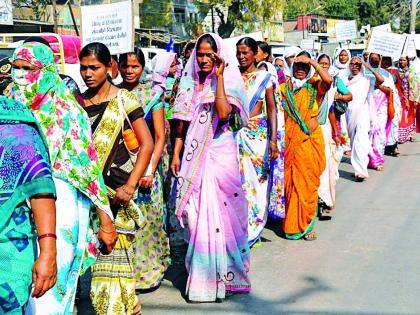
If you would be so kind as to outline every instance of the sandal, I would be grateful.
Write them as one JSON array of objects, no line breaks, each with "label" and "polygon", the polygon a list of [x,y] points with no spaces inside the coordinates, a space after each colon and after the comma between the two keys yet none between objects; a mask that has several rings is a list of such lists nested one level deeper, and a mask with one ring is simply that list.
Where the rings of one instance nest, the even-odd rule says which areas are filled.
[{"label": "sandal", "polygon": [[333,212],[329,209],[325,209],[325,208],[321,210],[320,213],[319,219],[320,221],[324,221],[331,220],[332,218],[331,212]]},{"label": "sandal", "polygon": [[363,182],[366,178],[365,176],[357,174],[355,174],[356,183],[357,182]]},{"label": "sandal", "polygon": [[384,167],[385,166],[381,165],[377,167],[376,170],[377,171],[384,171]]},{"label": "sandal", "polygon": [[132,315],[141,315],[142,313],[142,306],[140,302],[139,301],[133,311]]},{"label": "sandal", "polygon": [[306,233],[303,237],[303,240],[308,241],[313,241],[317,239],[317,234],[315,232],[311,232],[307,234]]}]

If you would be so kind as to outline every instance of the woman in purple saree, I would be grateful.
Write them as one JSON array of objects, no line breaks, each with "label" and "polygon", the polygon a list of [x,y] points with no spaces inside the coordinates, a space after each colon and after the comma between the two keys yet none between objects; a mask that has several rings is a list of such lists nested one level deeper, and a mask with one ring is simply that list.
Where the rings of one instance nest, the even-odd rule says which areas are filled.
[{"label": "woman in purple saree", "polygon": [[[249,248],[247,242],[247,213],[248,204],[240,182],[239,165],[234,138],[234,132],[248,123],[243,107],[246,102],[244,85],[234,59],[224,47],[221,38],[214,34],[205,34],[200,37],[183,73],[173,111],[173,119],[177,119],[176,138],[171,170],[177,178],[176,205],[176,212],[179,219],[188,224],[189,236],[189,246],[186,258],[186,267],[189,275],[185,292],[190,302],[212,302],[225,298],[227,294],[234,292],[249,292],[251,287],[248,273],[250,264]],[[183,151],[182,164],[179,157]]]}]

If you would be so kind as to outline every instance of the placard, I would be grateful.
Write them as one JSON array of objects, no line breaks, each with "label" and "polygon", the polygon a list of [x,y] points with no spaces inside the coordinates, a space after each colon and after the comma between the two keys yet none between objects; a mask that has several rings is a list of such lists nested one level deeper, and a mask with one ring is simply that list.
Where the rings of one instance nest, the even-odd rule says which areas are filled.
[{"label": "placard", "polygon": [[106,45],[113,55],[125,53],[132,51],[134,47],[133,34],[132,11],[132,6],[131,1],[125,1],[116,3],[108,4],[85,6],[81,6],[82,28],[82,40],[83,46],[92,42],[100,42]]},{"label": "placard", "polygon": [[261,31],[257,32],[249,33],[238,36],[227,38],[223,39],[223,40],[229,48],[230,49],[236,54],[236,43],[242,38],[246,37],[250,37],[257,41],[264,41],[263,33],[264,32]]},{"label": "placard", "polygon": [[313,50],[314,48],[314,40],[312,39],[305,39],[301,40],[300,48],[303,50]]},{"label": "placard", "polygon": [[386,24],[380,25],[370,28],[373,30],[375,30],[387,32],[392,32],[391,25],[390,23]]},{"label": "placard", "polygon": [[336,24],[335,27],[336,37],[337,41],[345,41],[354,39],[358,38],[358,34],[356,21],[354,20],[350,20],[352,21],[341,22]]},{"label": "placard", "polygon": [[402,56],[406,56],[410,58],[415,57],[416,57],[416,45],[414,36],[410,35],[407,35],[407,39],[402,53]]},{"label": "placard", "polygon": [[0,0],[0,24],[3,25],[13,25],[13,18],[12,5],[12,1],[10,0]]},{"label": "placard", "polygon": [[368,44],[367,51],[370,53],[376,53],[396,59],[400,58],[402,52],[406,41],[406,36],[389,32],[373,29]]}]

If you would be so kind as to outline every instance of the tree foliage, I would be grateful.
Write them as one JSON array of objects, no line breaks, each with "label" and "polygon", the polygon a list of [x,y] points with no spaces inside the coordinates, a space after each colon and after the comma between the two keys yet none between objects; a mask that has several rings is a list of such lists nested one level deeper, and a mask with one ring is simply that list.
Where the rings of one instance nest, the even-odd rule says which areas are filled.
[{"label": "tree foliage", "polygon": [[[273,0],[269,1],[253,0],[209,0],[209,7],[213,6],[214,12],[220,19],[221,23],[217,31],[221,37],[225,38],[231,35],[235,28],[242,29],[247,23],[252,22],[258,23],[267,22],[273,18],[278,11],[282,12],[283,4],[283,0]],[[227,12],[222,8],[228,8]]]},{"label": "tree foliage", "polygon": [[[294,18],[299,15],[315,14],[329,16],[344,17],[356,19],[359,25],[368,25],[375,26],[383,24],[391,23],[396,30],[402,32],[408,31],[410,15],[410,4],[411,0],[349,0],[345,1],[339,0],[288,0],[284,11],[284,15],[286,19]],[[398,21],[400,23],[394,23]]]},{"label": "tree foliage", "polygon": [[140,23],[141,28],[158,28],[162,27],[167,26],[171,23],[172,19],[173,7],[173,1],[143,0],[140,4]]}]

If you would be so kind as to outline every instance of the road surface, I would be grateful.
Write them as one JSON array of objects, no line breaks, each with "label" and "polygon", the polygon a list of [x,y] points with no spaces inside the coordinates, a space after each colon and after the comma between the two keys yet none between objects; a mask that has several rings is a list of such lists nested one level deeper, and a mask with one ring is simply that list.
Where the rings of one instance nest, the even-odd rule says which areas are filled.
[{"label": "road surface", "polygon": [[[278,236],[279,225],[273,224],[263,233],[263,247],[252,250],[251,276],[253,291],[248,295],[233,296],[222,303],[188,304],[182,296],[186,276],[182,268],[172,269],[160,288],[154,292],[140,295],[143,306],[143,315],[190,314],[231,315],[242,314],[300,314],[304,315],[333,314],[347,315],[420,314],[420,193],[420,143],[408,143],[400,146],[401,155],[397,158],[387,156],[384,172],[369,171],[370,177],[365,183],[356,183],[352,177],[353,170],[347,157],[340,166],[340,178],[337,188],[337,206],[332,221],[317,222],[316,229],[319,239],[313,242],[286,240]],[[79,304],[79,314],[93,314],[88,310],[86,294],[87,287],[82,292],[85,297]]]}]

